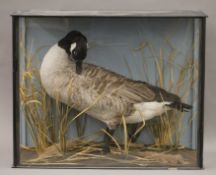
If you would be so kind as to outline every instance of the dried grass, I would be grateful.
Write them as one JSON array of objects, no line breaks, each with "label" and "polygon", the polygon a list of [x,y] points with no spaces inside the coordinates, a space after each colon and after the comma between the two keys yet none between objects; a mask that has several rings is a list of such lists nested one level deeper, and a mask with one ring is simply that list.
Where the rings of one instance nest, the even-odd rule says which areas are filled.
[{"label": "dried grass", "polygon": [[[144,149],[142,144],[132,144],[130,148],[134,151],[124,156],[122,156],[123,151],[116,147],[111,146],[111,150],[112,154],[104,155],[101,148],[104,143],[100,143],[92,141],[88,141],[77,139],[67,140],[67,146],[69,151],[63,155],[58,152],[57,148],[60,144],[53,145],[47,148],[43,153],[39,155],[39,157],[28,160],[22,161],[22,164],[33,165],[59,165],[64,164],[62,165],[78,166],[83,165],[88,166],[116,166],[117,164],[120,166],[150,166],[154,165],[167,166],[167,165],[172,166],[176,166],[189,165],[189,162],[183,157],[179,154],[174,154],[172,149],[168,149],[165,151],[159,148],[149,147]],[[125,146],[120,145],[123,149]],[[93,163],[98,162],[95,164]]]}]

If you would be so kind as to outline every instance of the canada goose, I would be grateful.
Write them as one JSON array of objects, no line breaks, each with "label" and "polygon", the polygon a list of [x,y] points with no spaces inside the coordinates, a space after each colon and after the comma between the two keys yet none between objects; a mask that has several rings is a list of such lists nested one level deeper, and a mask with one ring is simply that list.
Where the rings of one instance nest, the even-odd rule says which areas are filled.
[{"label": "canada goose", "polygon": [[[163,89],[144,82],[132,80],[104,68],[92,64],[82,63],[87,54],[87,40],[84,35],[77,31],[71,31],[56,44],[51,47],[46,54],[43,59],[40,70],[41,82],[46,91],[51,97],[56,98],[57,95],[64,104],[73,105],[74,108],[81,111],[92,105],[86,112],[89,115],[103,122],[108,126],[106,130],[111,135],[113,134],[115,129],[122,119],[122,115],[125,117],[126,123],[138,123],[144,120],[148,120],[160,115],[167,111],[167,110],[176,109],[180,111],[186,111],[192,108],[190,105],[181,102],[181,100],[177,95],[170,93]],[[105,135],[104,138],[104,152],[106,153],[110,151],[109,146],[111,140],[109,136]],[[98,101],[92,106],[96,99]]]}]

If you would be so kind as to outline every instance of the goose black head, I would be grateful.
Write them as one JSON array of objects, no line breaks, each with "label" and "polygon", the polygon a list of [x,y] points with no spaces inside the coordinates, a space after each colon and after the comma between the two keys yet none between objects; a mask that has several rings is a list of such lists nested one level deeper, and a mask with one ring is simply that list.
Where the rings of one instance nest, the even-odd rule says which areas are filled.
[{"label": "goose black head", "polygon": [[77,31],[71,31],[63,38],[58,42],[58,45],[65,50],[69,57],[69,59],[74,60],[76,64],[76,72],[77,74],[81,74],[82,72],[82,61],[86,58],[87,54],[87,39],[81,32]]}]

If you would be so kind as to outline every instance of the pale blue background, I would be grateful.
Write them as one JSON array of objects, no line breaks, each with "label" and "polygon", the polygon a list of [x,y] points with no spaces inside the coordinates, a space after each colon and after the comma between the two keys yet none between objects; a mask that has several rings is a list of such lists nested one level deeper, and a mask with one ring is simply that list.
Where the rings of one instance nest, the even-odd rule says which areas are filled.
[{"label": "pale blue background", "polygon": [[[33,53],[39,48],[45,46],[39,53],[34,61],[39,67],[42,59],[49,47],[54,44],[68,32],[72,30],[80,30],[88,39],[89,45],[90,47],[86,61],[87,62],[102,66],[133,79],[138,80],[147,81],[152,84],[156,84],[155,72],[156,72],[154,59],[158,57],[160,49],[163,48],[164,60],[164,64],[167,64],[168,54],[172,49],[167,43],[166,40],[167,38],[176,50],[176,65],[174,65],[175,75],[180,67],[176,66],[183,64],[187,55],[192,54],[195,60],[197,60],[199,56],[197,53],[198,45],[196,44],[199,40],[199,21],[188,18],[182,19],[178,18],[166,19],[148,18],[150,19],[136,18],[91,18],[22,18],[20,21],[20,31],[25,32],[25,45],[29,53]],[[193,103],[193,111],[184,115],[184,119],[185,131],[182,138],[181,143],[187,147],[196,148],[197,107],[197,98],[196,87],[195,91],[190,93],[187,103]],[[21,113],[21,143],[24,144],[31,145],[31,139],[25,126],[23,113]],[[96,131],[105,126],[104,124],[91,118],[88,118],[86,133],[90,133]],[[154,57],[147,48],[143,52],[137,51],[133,51],[133,49],[138,48],[142,42],[148,42],[154,47],[155,53]],[[143,143],[152,143],[153,139],[151,133],[144,131],[138,141]],[[72,124],[70,131],[70,137],[76,136],[76,132]],[[21,55],[20,60],[21,68],[24,64],[24,55]],[[188,121],[193,114],[193,123],[191,126]],[[122,132],[118,131],[115,135],[121,138]],[[165,70],[164,74],[165,76],[169,73]],[[193,45],[196,45],[195,49],[193,49]],[[146,77],[146,72],[148,75],[148,80]],[[165,78],[165,85],[167,82]]]}]

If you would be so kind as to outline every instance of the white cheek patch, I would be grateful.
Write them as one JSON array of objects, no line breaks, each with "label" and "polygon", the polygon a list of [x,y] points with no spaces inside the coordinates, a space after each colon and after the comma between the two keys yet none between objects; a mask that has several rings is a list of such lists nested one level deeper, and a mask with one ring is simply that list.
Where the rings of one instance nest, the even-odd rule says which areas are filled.
[{"label": "white cheek patch", "polygon": [[76,47],[77,43],[76,45],[76,41],[75,43],[72,43],[70,47],[70,51],[72,54],[72,52]]}]

